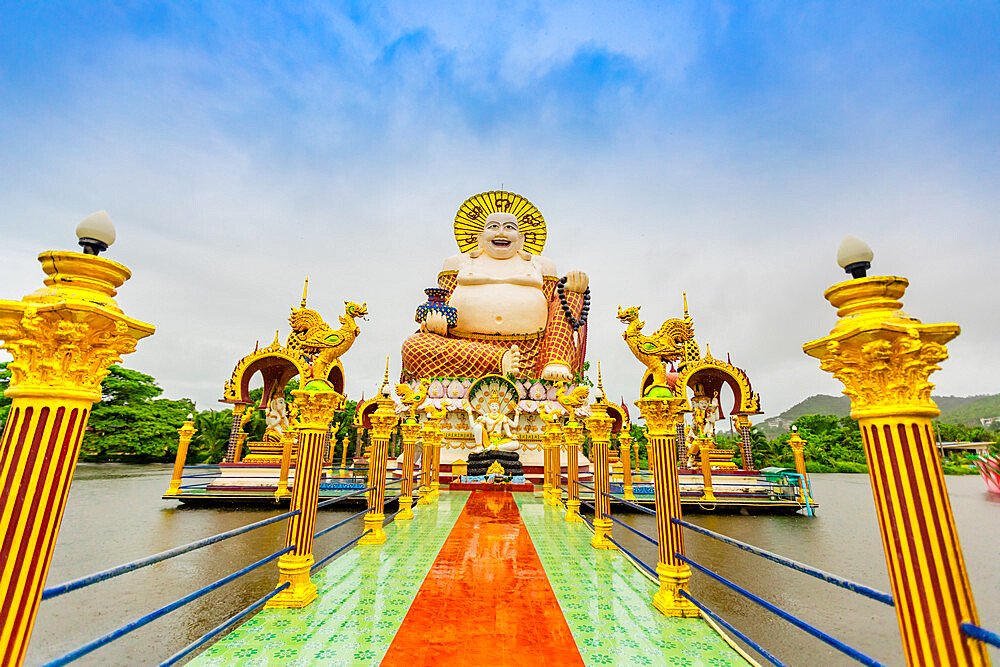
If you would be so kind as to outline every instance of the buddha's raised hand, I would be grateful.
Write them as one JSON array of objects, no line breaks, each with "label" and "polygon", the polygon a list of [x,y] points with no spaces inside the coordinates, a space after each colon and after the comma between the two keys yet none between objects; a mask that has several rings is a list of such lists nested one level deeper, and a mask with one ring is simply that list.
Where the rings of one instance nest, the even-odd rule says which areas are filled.
[{"label": "buddha's raised hand", "polygon": [[447,336],[448,324],[446,317],[443,313],[435,311],[430,311],[427,314],[421,328],[424,331],[434,333],[443,336]]},{"label": "buddha's raised hand", "polygon": [[583,271],[571,271],[567,273],[566,278],[565,289],[579,293],[584,293],[587,289],[589,285],[589,278]]}]

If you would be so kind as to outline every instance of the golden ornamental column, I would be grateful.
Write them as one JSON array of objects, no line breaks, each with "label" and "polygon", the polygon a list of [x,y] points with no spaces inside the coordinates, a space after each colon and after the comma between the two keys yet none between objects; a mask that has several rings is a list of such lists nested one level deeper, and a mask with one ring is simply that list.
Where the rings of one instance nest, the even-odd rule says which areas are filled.
[{"label": "golden ornamental column", "polygon": [[806,493],[806,485],[807,475],[804,457],[804,449],[806,442],[798,433],[793,425],[793,430],[788,444],[789,444],[793,452],[796,471],[800,476],[800,502],[806,504],[808,500]]},{"label": "golden ornamental column", "polygon": [[568,522],[582,522],[579,512],[580,505],[579,492],[579,468],[578,464],[579,448],[584,439],[583,426],[576,420],[575,415],[571,414],[570,419],[563,427],[564,441],[567,454],[567,491],[566,512],[563,518]]},{"label": "golden ornamental column", "polygon": [[422,427],[420,433],[422,451],[421,456],[421,483],[419,491],[419,496],[418,505],[422,505],[431,504],[432,500],[431,486],[432,478],[433,444],[432,443],[436,431],[436,427],[425,408],[425,419]]},{"label": "golden ornamental column", "polygon": [[399,419],[395,412],[395,404],[384,383],[377,401],[377,408],[371,417],[371,442],[367,486],[372,488],[367,494],[369,512],[365,515],[363,531],[369,532],[359,540],[358,545],[379,545],[385,543],[386,535],[383,527],[384,517],[385,493],[388,442]]},{"label": "golden ornamental column", "polygon": [[412,506],[413,496],[413,475],[416,443],[421,430],[420,424],[411,416],[405,420],[401,427],[402,433],[404,454],[401,491],[402,495],[399,500],[401,512],[397,515],[396,520],[409,520],[413,518]]},{"label": "golden ornamental column", "polygon": [[[931,420],[941,413],[931,398],[932,385],[927,378],[948,355],[944,345],[961,332],[957,323],[925,324],[903,312],[900,300],[909,282],[898,276],[864,276],[872,251],[850,236],[841,247],[841,264],[857,278],[831,286],[824,294],[840,317],[829,336],[804,344],[804,352],[821,360],[820,367],[843,383],[862,434],[906,661],[911,665],[988,665],[985,645],[965,638],[959,624],[979,622],[936,448]],[[867,251],[867,260],[853,262],[842,259],[851,239]]]},{"label": "golden ornamental column", "polygon": [[178,431],[179,435],[179,439],[171,481],[165,496],[175,496],[180,495],[180,489],[182,481],[184,468],[191,439],[197,431],[194,426],[192,414],[188,414],[187,419]]},{"label": "golden ornamental column", "polygon": [[[101,382],[108,373],[108,367],[135,350],[137,341],[154,333],[154,326],[126,316],[113,299],[117,290],[131,275],[128,267],[87,253],[48,251],[37,256],[46,275],[44,287],[18,301],[0,301],[0,337],[3,347],[13,358],[8,367],[12,377],[5,395],[13,400],[0,443],[0,536],[4,546],[0,569],[0,665],[15,665],[23,663],[92,404],[101,399]],[[103,223],[110,236],[102,245],[114,240],[113,228],[105,212],[88,217],[78,228],[78,235],[89,222]]]},{"label": "golden ornamental column", "polygon": [[621,458],[623,465],[623,499],[635,502],[632,479],[632,464],[631,453],[632,437],[627,431],[628,425],[623,425],[621,432],[619,434],[619,443],[621,451]]},{"label": "golden ornamental column", "polygon": [[558,505],[562,497],[561,483],[560,444],[562,440],[562,430],[559,423],[561,419],[559,412],[540,409],[539,415],[545,425],[542,437],[544,472],[543,499],[546,504],[552,506]]},{"label": "golden ornamental column", "polygon": [[328,386],[328,390],[296,390],[292,392],[298,412],[298,444],[295,475],[291,494],[290,511],[300,510],[300,514],[290,518],[287,525],[285,547],[295,546],[294,550],[278,557],[279,576],[278,587],[287,582],[290,586],[266,603],[266,608],[303,608],[316,598],[316,587],[310,579],[310,570],[314,562],[312,550],[323,461],[323,450],[328,422],[344,402],[344,397],[332,389],[332,385],[321,380],[312,380],[310,386],[322,382]]},{"label": "golden ornamental column", "polygon": [[712,484],[712,478],[711,457],[707,449],[703,447],[699,452],[701,466],[701,470],[703,478],[703,494],[700,500],[707,502],[713,502],[717,499],[714,495],[714,490]]},{"label": "golden ornamental column", "polygon": [[679,592],[687,590],[691,572],[687,565],[675,557],[674,553],[685,554],[681,527],[671,522],[671,518],[681,518],[681,509],[675,443],[677,422],[681,419],[686,405],[686,400],[682,398],[648,397],[635,402],[647,424],[647,439],[652,454],[650,466],[654,487],[658,540],[658,563],[656,569],[660,582],[660,587],[653,599],[654,606],[666,616],[677,617],[699,617],[699,610]]},{"label": "golden ornamental column", "polygon": [[610,435],[614,420],[607,415],[607,404],[604,398],[603,390],[599,390],[598,398],[591,406],[591,416],[584,420],[591,437],[592,458],[595,467],[594,484],[594,500],[595,514],[593,522],[594,532],[591,542],[591,546],[598,549],[614,549],[618,548],[608,539],[612,529],[612,521],[605,516],[610,514],[609,457]]},{"label": "golden ornamental column", "polygon": [[295,441],[296,435],[295,429],[290,425],[282,431],[282,456],[280,464],[279,478],[277,487],[274,495],[276,500],[290,496],[291,494],[288,483],[291,461],[291,452]]}]

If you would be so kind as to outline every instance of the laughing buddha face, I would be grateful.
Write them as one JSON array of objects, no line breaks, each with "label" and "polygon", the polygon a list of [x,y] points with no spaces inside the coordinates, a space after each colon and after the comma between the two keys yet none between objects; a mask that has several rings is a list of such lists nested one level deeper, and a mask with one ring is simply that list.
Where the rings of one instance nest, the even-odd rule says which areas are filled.
[{"label": "laughing buddha face", "polygon": [[491,213],[486,219],[483,230],[478,234],[478,248],[492,258],[497,259],[508,259],[513,257],[523,248],[524,236],[519,230],[517,218],[512,213]]}]

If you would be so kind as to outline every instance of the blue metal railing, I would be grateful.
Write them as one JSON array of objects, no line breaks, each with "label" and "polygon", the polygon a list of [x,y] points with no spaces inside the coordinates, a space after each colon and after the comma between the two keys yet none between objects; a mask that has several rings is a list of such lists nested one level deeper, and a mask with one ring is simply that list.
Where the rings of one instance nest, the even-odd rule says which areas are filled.
[{"label": "blue metal railing", "polygon": [[687,599],[705,614],[731,632],[742,641],[752,648],[752,649],[777,667],[786,667],[786,664],[781,661],[767,651],[761,646],[752,640],[746,635],[692,596],[686,590],[680,590],[680,595]]},{"label": "blue metal railing", "polygon": [[996,633],[987,630],[971,623],[961,623],[960,628],[965,635],[973,639],[995,647],[1000,648],[1000,636]]},{"label": "blue metal railing", "polygon": [[160,664],[159,667],[168,667],[175,664],[194,651],[224,631],[263,606],[272,598],[290,586],[290,582],[286,582],[245,608],[229,619],[218,625]]},{"label": "blue metal railing", "polygon": [[855,660],[871,667],[884,667],[881,663],[866,655],[777,606],[756,595],[681,554],[675,552],[674,556],[678,559],[773,613],[788,622]]},{"label": "blue metal railing", "polygon": [[717,540],[784,566],[814,577],[826,582],[883,603],[889,606],[894,606],[894,601],[892,595],[852,581],[799,562],[734,539],[679,519],[671,518],[672,523]]},{"label": "blue metal railing", "polygon": [[605,493],[608,497],[616,500],[627,506],[629,506],[640,511],[654,516],[656,515],[656,511],[643,506],[639,505],[638,504],[613,495],[609,493]]},{"label": "blue metal railing", "polygon": [[292,545],[276,552],[258,561],[195,591],[169,604],[163,606],[129,623],[47,663],[44,667],[58,667],[78,659],[99,648],[136,630],[226,584],[273,560],[294,549],[296,545]]},{"label": "blue metal railing", "polygon": [[151,556],[133,561],[48,588],[43,591],[41,600],[45,600],[151,565],[251,531],[290,517],[300,514],[300,510],[294,510],[245,526],[168,550],[159,553]]}]

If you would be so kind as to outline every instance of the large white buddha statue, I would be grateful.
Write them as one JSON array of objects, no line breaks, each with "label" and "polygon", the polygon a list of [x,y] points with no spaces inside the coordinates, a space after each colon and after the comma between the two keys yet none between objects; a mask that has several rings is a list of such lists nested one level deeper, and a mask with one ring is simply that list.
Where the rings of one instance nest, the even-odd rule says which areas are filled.
[{"label": "large white buddha statue", "polygon": [[589,309],[588,277],[582,271],[571,271],[560,281],[553,262],[539,255],[545,236],[544,219],[529,201],[510,192],[487,192],[470,198],[459,211],[455,227],[459,247],[469,251],[447,258],[439,275],[436,298],[416,311],[420,330],[405,340],[402,351],[404,380],[441,377],[477,378],[492,373],[513,373],[516,377],[552,380],[571,380],[583,365],[586,339],[585,319]]}]

